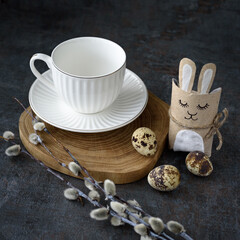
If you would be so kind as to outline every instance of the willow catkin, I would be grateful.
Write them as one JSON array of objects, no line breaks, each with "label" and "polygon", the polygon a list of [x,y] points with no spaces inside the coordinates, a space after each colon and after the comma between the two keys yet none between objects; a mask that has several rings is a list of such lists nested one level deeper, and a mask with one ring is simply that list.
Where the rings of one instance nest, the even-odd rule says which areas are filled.
[{"label": "willow catkin", "polygon": [[11,140],[15,138],[15,136],[13,132],[9,131],[5,131],[3,134],[3,138],[7,139],[5,140],[10,140],[11,138]]},{"label": "willow catkin", "polygon": [[77,164],[74,162],[70,162],[68,165],[69,170],[75,175],[78,176],[79,175],[81,171],[81,167]]},{"label": "willow catkin", "polygon": [[90,217],[96,220],[106,220],[108,217],[108,211],[110,211],[106,208],[105,207],[101,208],[95,209],[90,212]]},{"label": "willow catkin", "polygon": [[145,221],[147,223],[149,223],[149,217],[146,216],[142,218],[144,222]]},{"label": "willow catkin", "polygon": [[68,188],[64,190],[64,197],[69,200],[76,200],[79,196],[77,190],[73,188]]},{"label": "willow catkin", "polygon": [[37,134],[35,133],[31,133],[29,136],[29,140],[32,144],[37,145],[39,143]]},{"label": "willow catkin", "polygon": [[45,124],[42,122],[38,122],[33,125],[34,130],[38,131],[42,131],[45,127]]},{"label": "willow catkin", "polygon": [[118,215],[122,217],[127,218],[129,216],[124,212],[122,213],[118,213]]},{"label": "willow catkin", "polygon": [[20,154],[21,150],[21,149],[20,145],[13,145],[9,147],[5,150],[5,154],[8,156],[18,156]]},{"label": "willow catkin", "polygon": [[164,223],[163,222],[160,218],[150,217],[149,219],[149,223],[151,227],[155,233],[159,234],[163,231],[164,227]]},{"label": "willow catkin", "polygon": [[39,122],[42,122],[42,120],[39,116],[35,115],[35,119]]},{"label": "willow catkin", "polygon": [[[132,215],[129,215],[129,218],[131,221],[135,223],[138,223],[138,220],[134,217],[141,218],[141,213],[132,213]],[[133,215],[133,216],[132,216]]]},{"label": "willow catkin", "polygon": [[120,218],[113,216],[110,221],[113,226],[119,226],[124,225],[124,221],[123,223]]},{"label": "willow catkin", "polygon": [[128,203],[134,206],[139,207],[140,207],[140,204],[134,199],[132,200],[127,200]]},{"label": "willow catkin", "polygon": [[36,114],[35,117],[32,121],[32,125],[33,125],[38,122],[43,122],[41,118],[39,118]]},{"label": "willow catkin", "polygon": [[155,239],[147,235],[145,236],[141,236],[140,240],[153,240]]},{"label": "willow catkin", "polygon": [[124,213],[124,212],[126,209],[126,205],[123,204],[115,201],[111,201],[113,202],[110,202],[110,205],[113,210],[118,213]]},{"label": "willow catkin", "polygon": [[185,230],[182,224],[179,223],[175,221],[171,221],[167,222],[167,228],[172,232],[176,234],[178,234],[182,232],[185,232]]},{"label": "willow catkin", "polygon": [[95,190],[91,190],[88,194],[89,197],[93,200],[95,200],[99,202],[100,200],[100,194]]},{"label": "willow catkin", "polygon": [[[93,185],[93,183],[90,182],[89,181],[91,181],[91,179],[90,178],[84,179],[84,183],[85,185],[89,190],[95,190],[96,189],[95,186]],[[87,179],[89,179],[87,180]],[[88,180],[90,180],[88,181]]]},{"label": "willow catkin", "polygon": [[138,224],[134,226],[134,231],[138,234],[142,236],[146,236],[147,234],[147,229],[145,225],[141,223],[142,224]]},{"label": "willow catkin", "polygon": [[[127,204],[128,203],[136,207],[140,207],[139,203],[134,199],[135,200],[127,200]],[[133,213],[137,213],[138,211],[136,209],[132,208],[129,206],[127,206],[127,210]]]},{"label": "willow catkin", "polygon": [[114,182],[108,179],[107,178],[104,182],[104,189],[107,195],[110,195],[115,196],[116,194],[116,187]]}]

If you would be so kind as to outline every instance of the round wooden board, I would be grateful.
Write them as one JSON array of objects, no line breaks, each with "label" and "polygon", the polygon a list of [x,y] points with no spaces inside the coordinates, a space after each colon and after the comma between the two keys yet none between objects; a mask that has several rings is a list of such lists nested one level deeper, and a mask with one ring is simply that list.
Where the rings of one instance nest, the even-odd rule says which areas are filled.
[{"label": "round wooden board", "polygon": [[[47,124],[46,125],[49,131],[68,148],[71,152],[91,174],[97,181],[103,181],[106,179],[111,179],[117,184],[123,184],[136,181],[147,175],[155,165],[163,151],[167,137],[169,124],[168,110],[169,106],[164,102],[151,93],[149,93],[149,99],[145,110],[136,120],[126,126],[108,132],[98,133],[79,133],[71,132],[59,129]],[[28,139],[29,134],[33,132],[32,121],[31,117],[24,111],[19,118],[19,131],[22,142],[28,151],[35,157],[43,162],[49,167],[62,173],[76,177],[65,168],[61,167],[46,151],[41,145],[36,146],[30,143]],[[138,127],[149,127],[156,133],[158,144],[158,149],[155,155],[151,157],[146,157],[139,154],[132,146],[131,139],[132,134]],[[47,133],[41,131],[40,135],[45,143],[54,154],[66,164],[72,161],[70,157],[62,148],[58,147]],[[31,110],[29,106],[28,110]]]}]

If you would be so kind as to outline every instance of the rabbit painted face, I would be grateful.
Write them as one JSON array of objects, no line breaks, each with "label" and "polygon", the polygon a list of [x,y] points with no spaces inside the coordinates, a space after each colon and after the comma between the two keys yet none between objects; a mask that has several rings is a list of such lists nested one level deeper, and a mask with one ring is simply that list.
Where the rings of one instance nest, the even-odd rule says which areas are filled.
[{"label": "rabbit painted face", "polygon": [[209,92],[215,76],[216,68],[215,64],[208,64],[204,65],[201,71],[198,82],[198,91],[192,91],[193,84],[195,76],[196,68],[195,64],[189,59],[185,58],[181,60],[179,70],[179,87],[173,79],[172,85],[172,89],[171,110],[172,116],[179,122],[187,126],[192,127],[196,127],[200,125],[206,125],[212,123],[212,122],[218,111],[218,107],[220,99],[221,93],[221,88],[216,89],[210,93]]}]

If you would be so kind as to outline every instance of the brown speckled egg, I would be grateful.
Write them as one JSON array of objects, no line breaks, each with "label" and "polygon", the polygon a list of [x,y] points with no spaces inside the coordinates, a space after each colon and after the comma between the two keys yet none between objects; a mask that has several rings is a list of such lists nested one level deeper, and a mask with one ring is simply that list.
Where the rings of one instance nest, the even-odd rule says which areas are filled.
[{"label": "brown speckled egg", "polygon": [[177,188],[180,183],[180,173],[177,168],[171,165],[161,165],[152,170],[148,175],[148,183],[154,188],[160,191],[171,191]]},{"label": "brown speckled egg", "polygon": [[207,176],[211,174],[213,170],[213,166],[208,156],[202,152],[198,151],[193,151],[195,152],[190,152],[187,156],[185,162],[188,170],[195,175],[200,176]]},{"label": "brown speckled egg", "polygon": [[150,156],[154,155],[157,150],[157,142],[155,133],[150,129],[146,127],[141,127],[134,131],[133,135],[132,136],[132,144],[135,149],[141,154],[145,156]]}]

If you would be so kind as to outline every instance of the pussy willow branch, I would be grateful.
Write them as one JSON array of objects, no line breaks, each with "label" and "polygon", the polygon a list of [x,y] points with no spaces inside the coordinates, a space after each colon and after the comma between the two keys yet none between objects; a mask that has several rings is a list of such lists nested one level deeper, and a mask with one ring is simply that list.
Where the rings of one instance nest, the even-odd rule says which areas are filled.
[{"label": "pussy willow branch", "polygon": [[[49,149],[43,142],[40,136],[38,134],[38,141],[45,149],[55,161],[56,161],[63,167],[64,167],[69,170],[67,166],[63,163],[56,157],[54,155]],[[151,232],[151,236],[155,236],[156,238],[156,234],[155,233],[151,231],[151,226],[142,219],[137,216],[131,212],[126,209],[125,212],[126,213],[134,218],[139,222],[144,224],[147,228],[149,228]],[[111,195],[107,195],[104,189],[102,187],[101,189],[105,195],[107,199],[109,199],[111,201],[117,201],[115,200],[119,198],[115,198]],[[87,181],[88,181],[96,187],[98,186],[94,183],[97,181],[94,179],[93,178],[94,182],[93,182],[89,179],[85,177],[83,178]],[[164,236],[169,240],[175,240],[166,234],[162,233],[160,234]],[[128,202],[124,201],[124,202],[128,204]],[[97,185],[100,186],[99,184]],[[129,205],[131,205],[130,203]]]},{"label": "pussy willow branch", "polygon": [[[151,228],[149,224],[148,224],[144,221],[136,216],[132,213],[127,210],[124,211],[129,215],[133,216],[136,220],[142,223],[147,227],[149,228],[149,235],[156,238],[164,240],[166,240],[166,238],[164,238],[153,232],[150,228]],[[39,135],[37,135],[38,137],[38,141],[45,149],[50,155],[53,159],[57,161],[60,165],[66,168],[67,168],[65,164],[60,162],[60,160],[56,158],[53,154],[43,142]],[[110,210],[110,214],[112,210],[112,212],[113,214],[110,215],[118,217],[122,220],[123,218],[114,211],[111,208]],[[131,226],[135,226],[136,224],[129,220],[124,218],[124,221],[122,221],[131,225]],[[113,196],[109,195],[108,196],[103,188],[103,191],[105,195],[109,200],[113,201]],[[95,185],[96,180],[94,178],[94,183],[87,178],[83,178],[85,179],[91,183],[96,187],[96,183]],[[71,187],[75,188],[77,187],[71,186],[73,185],[69,182],[67,182],[67,185]],[[170,240],[175,240],[170,237],[166,235],[167,239]],[[60,176],[51,170],[51,173],[54,173],[55,176]],[[97,205],[94,206],[102,207],[104,206],[99,204]],[[82,197],[86,199],[85,197],[85,196],[78,194]],[[32,155],[28,153],[29,157],[30,156]],[[81,190],[77,189],[78,192]],[[88,201],[90,199],[88,198],[87,198]],[[45,165],[44,165],[45,167],[47,166]],[[125,221],[127,220],[127,222]]]},{"label": "pussy willow branch", "polygon": [[37,159],[27,151],[24,149],[22,149],[21,152],[27,155],[33,160],[35,161],[44,168],[50,173],[59,179],[63,182],[68,186],[72,188],[76,189],[79,195],[80,196],[84,198],[89,201],[89,202],[95,206],[101,207],[103,206],[99,206],[99,203],[97,201],[93,200],[80,190],[64,178],[48,167],[41,161]]},{"label": "pussy willow branch", "polygon": [[[37,159],[27,151],[26,150],[22,148],[21,152],[27,155],[33,160],[37,162],[38,164],[44,168],[50,173],[66,184],[68,186],[72,188],[76,189],[79,195],[80,196],[87,200],[92,204],[95,206],[100,208],[105,207],[97,201],[95,200],[93,200],[84,193],[79,189],[76,187],[71,183],[54,171],[48,167],[41,161]],[[134,227],[136,224],[129,220],[123,217],[118,215],[116,212],[111,209],[109,209],[109,214],[118,218],[122,221]]]},{"label": "pussy willow branch", "polygon": [[[22,147],[21,148],[21,152],[25,154],[35,161],[47,171],[56,177],[63,182],[68,186],[75,189],[78,193],[78,196],[83,198],[89,201],[90,203],[99,208],[102,208],[106,206],[104,206],[97,201],[95,200],[93,200],[70,182],[65,179],[65,178],[61,176],[57,173],[45,165],[43,162],[36,158],[27,151]],[[108,212],[111,216],[114,216],[118,218],[123,222],[133,227],[137,225],[137,224],[133,222],[122,216],[118,215],[118,213],[111,209],[109,209]],[[152,238],[153,237],[163,240],[167,240],[167,239],[158,235],[153,232],[149,232],[149,234]],[[16,144],[14,141],[9,139],[8,141],[12,143],[12,144]],[[6,140],[5,138],[1,137],[2,138]]]},{"label": "pussy willow branch", "polygon": [[[94,205],[100,208],[101,207],[105,207],[99,203],[98,202],[93,200],[76,187],[74,186],[68,181],[55,172],[49,168],[41,161],[37,159],[23,148],[21,148],[21,152],[27,155],[32,159],[34,160],[40,165],[53,175],[59,179],[63,182],[68,186],[77,190],[79,196],[84,198]],[[56,158],[43,142],[39,135],[37,135],[38,137],[38,141],[53,158],[62,166],[68,169],[66,165],[66,164],[60,162],[60,160]],[[110,215],[118,217],[122,220],[132,226],[133,226],[137,225],[131,221],[127,220],[129,219],[123,220],[123,217],[119,216],[116,212],[111,209],[109,210],[112,211],[112,214]],[[1,136],[0,137],[1,138],[5,140],[10,141],[11,141],[12,144],[16,144],[16,142],[12,140],[9,140]],[[132,213],[128,211],[126,211],[127,214],[132,215]],[[92,183],[89,179],[85,178],[85,179],[91,183]],[[110,197],[109,199],[111,200],[112,198]],[[139,221],[142,219],[136,218],[140,220]],[[107,193],[105,192],[104,192],[105,194]],[[160,238],[163,239],[165,238]]]},{"label": "pussy willow branch", "polygon": [[[99,184],[90,174],[87,170],[87,169],[82,166],[79,162],[72,154],[69,149],[68,149],[57,139],[53,136],[49,130],[45,127],[44,130],[47,134],[51,135],[51,136],[55,142],[65,150],[73,160],[75,163],[79,165],[81,169],[91,180],[90,182],[98,189],[102,191],[110,201],[119,201],[126,204],[130,207],[135,209],[149,217],[151,217],[151,215],[146,213],[142,208],[130,204],[126,201],[120,197],[118,196],[107,195],[105,191]],[[157,235],[151,230],[151,226],[143,220],[138,217],[129,211],[127,209],[125,212],[133,217],[139,222],[143,223],[149,230],[149,233],[152,235],[150,236]],[[61,166],[66,167],[66,165],[65,164],[60,162],[51,152],[47,147],[42,141],[39,135],[38,136],[40,144],[45,148],[45,149]],[[29,115],[33,120],[37,120],[33,115],[33,114],[29,112],[21,102],[16,98],[14,98],[22,107]],[[183,234],[177,234],[180,235],[185,239],[188,240],[193,240],[190,236],[185,233]],[[170,240],[174,240],[172,238],[163,232],[162,234]],[[155,236],[153,236],[158,238],[159,235]],[[87,181],[89,181],[89,179],[85,178]],[[166,229],[166,224],[165,227]]]},{"label": "pussy willow branch", "polygon": [[[105,207],[97,201],[92,199],[84,193],[78,188],[74,186],[71,182],[67,181],[64,177],[61,176],[57,173],[45,165],[43,162],[36,158],[27,151],[22,147],[21,148],[21,152],[25,154],[35,161],[47,171],[56,177],[68,186],[75,189],[78,193],[79,196],[82,197],[87,200],[92,204],[100,208]],[[118,218],[122,220],[121,221],[126,223],[134,227],[136,224],[129,220],[123,217],[118,215],[114,210],[110,209],[109,210],[109,214]],[[1,136],[0,137],[1,138],[10,142],[14,145],[17,144],[16,142],[10,139],[7,139]]]},{"label": "pussy willow branch", "polygon": [[[149,232],[150,236],[155,237],[161,239],[166,239],[156,234],[151,230],[151,226],[143,220],[135,215],[131,212],[127,210],[124,212],[133,217],[139,222],[143,223],[149,230]],[[68,169],[66,165],[66,164],[59,162],[61,161],[54,156],[54,155],[43,142],[39,135],[37,135],[38,137],[38,141],[45,149],[55,161],[56,161],[62,166]],[[104,189],[102,188],[100,189],[103,189],[103,192],[107,198],[108,199],[111,201],[115,201],[115,198],[111,195],[107,195]],[[88,181],[96,187],[97,187],[95,183],[95,182],[97,182],[93,177],[94,182],[93,182],[89,179],[85,177],[83,178]],[[166,234],[161,233],[161,235],[165,236],[168,240],[175,240]],[[116,212],[114,213],[118,215]],[[133,224],[133,223],[134,222],[130,223]],[[134,227],[136,225],[135,223]],[[116,216],[115,214],[114,216]]]}]

